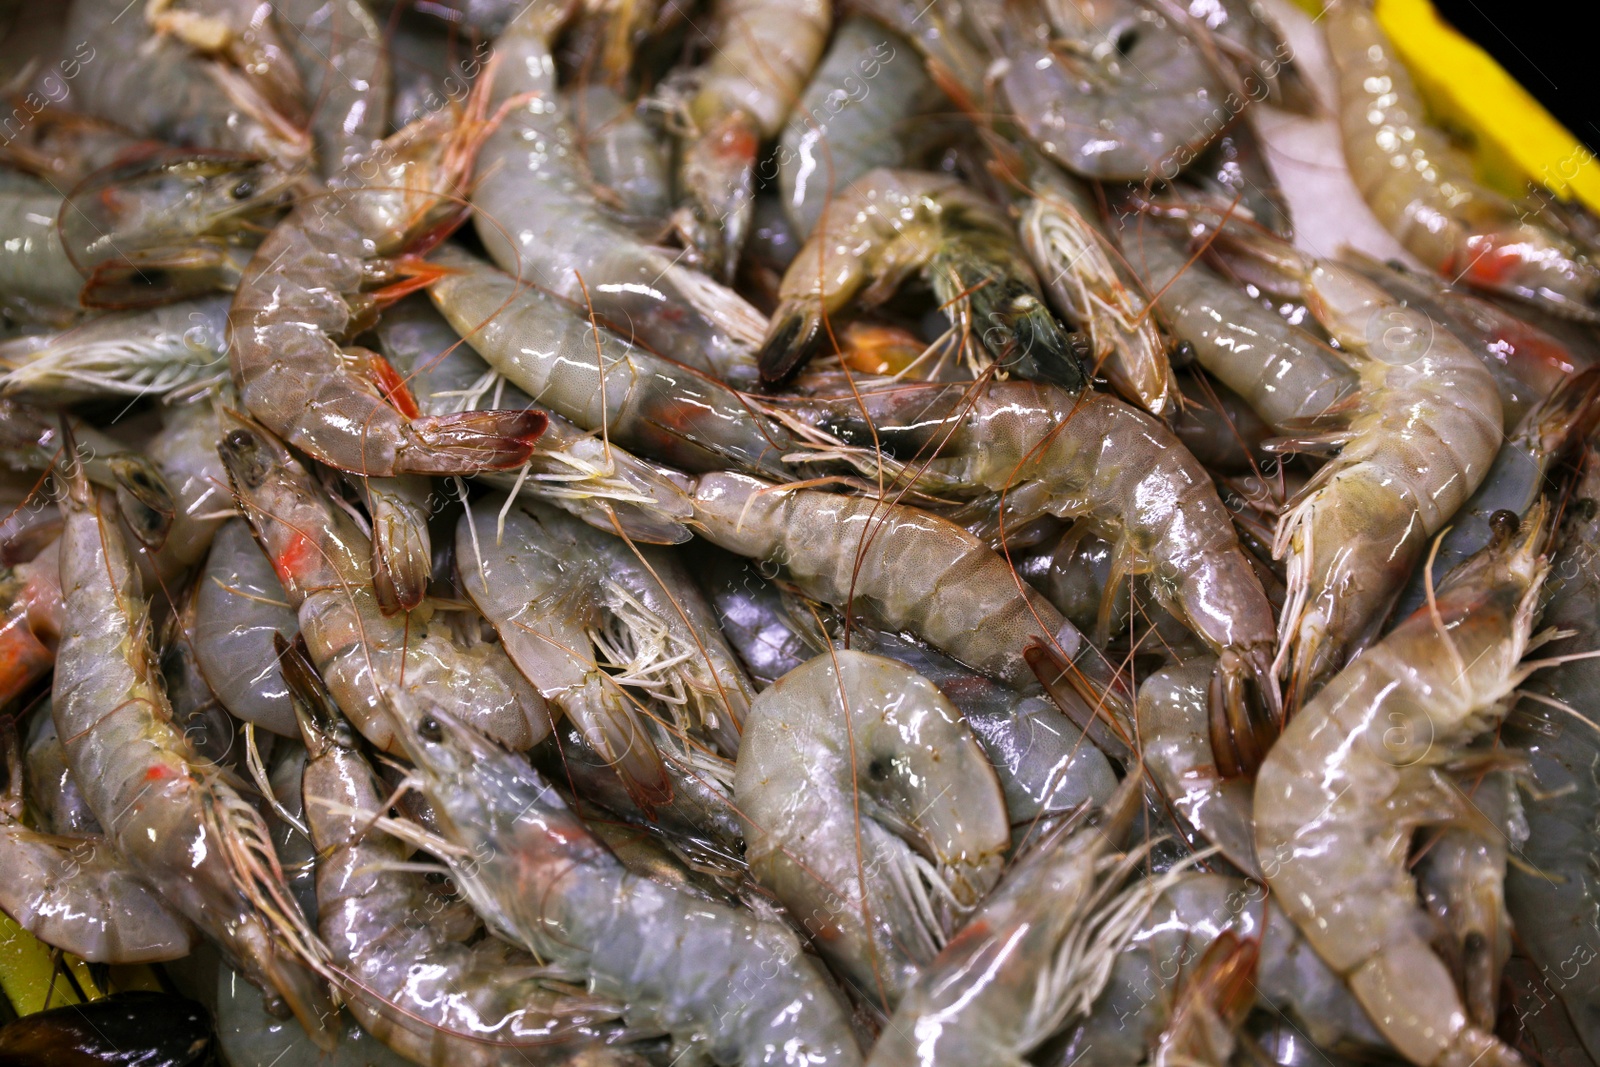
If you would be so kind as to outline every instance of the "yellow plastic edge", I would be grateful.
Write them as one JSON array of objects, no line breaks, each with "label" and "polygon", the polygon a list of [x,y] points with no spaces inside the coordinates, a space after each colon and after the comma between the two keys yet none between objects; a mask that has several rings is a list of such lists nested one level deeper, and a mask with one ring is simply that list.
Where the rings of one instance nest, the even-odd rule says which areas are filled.
[{"label": "yellow plastic edge", "polygon": [[[1563,198],[1576,199],[1592,210],[1600,211],[1600,168],[1593,153],[1566,129],[1483,49],[1442,20],[1429,0],[1376,0],[1374,13],[1415,80],[1424,101],[1438,121],[1470,134],[1475,142],[1472,153],[1482,181],[1513,197],[1525,194],[1527,181],[1537,182]],[[1321,13],[1324,0],[1293,0],[1314,17]]]}]

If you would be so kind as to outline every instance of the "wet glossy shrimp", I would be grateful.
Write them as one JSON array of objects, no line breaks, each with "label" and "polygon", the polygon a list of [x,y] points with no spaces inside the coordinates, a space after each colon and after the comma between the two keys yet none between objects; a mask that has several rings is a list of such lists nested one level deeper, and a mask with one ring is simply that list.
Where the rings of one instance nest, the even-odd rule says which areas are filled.
[{"label": "wet glossy shrimp", "polygon": [[[310,139],[297,125],[299,115],[286,115],[233,63],[199,56],[184,42],[156,31],[140,18],[119,18],[121,5],[105,0],[72,6],[63,39],[79,43],[73,52],[82,69],[73,82],[74,108],[120,124],[131,132],[180,146],[241,151],[269,161],[283,171],[301,170],[308,161],[312,147]],[[115,63],[94,61],[117,56]]]},{"label": "wet glossy shrimp", "polygon": [[733,465],[787,477],[779,457],[794,444],[788,434],[763,417],[740,395],[722,383],[650,353],[604,327],[596,328],[581,310],[453,249],[444,249],[434,258],[451,272],[429,287],[429,295],[454,329],[497,371],[542,404],[588,431],[601,433],[630,449],[688,471],[717,470]]},{"label": "wet glossy shrimp", "polygon": [[[517,490],[543,499],[610,533],[620,527],[629,537],[649,543],[679,543],[693,536],[685,524],[692,511],[679,478],[547,410],[549,421],[523,471],[483,474],[477,477],[507,491]],[[440,415],[486,407],[521,408],[534,406],[532,399],[493,370],[420,294],[398,304],[379,322],[377,333],[384,355],[405,378],[423,414]]]},{"label": "wet glossy shrimp", "polygon": [[457,909],[419,871],[407,869],[411,846],[369,823],[382,814],[385,792],[358,748],[356,733],[331,704],[302,655],[286,646],[285,672],[295,678],[296,709],[308,751],[301,782],[306,821],[315,844],[318,925],[337,967],[346,1004],[363,1029],[415,1062],[493,1067],[500,1064],[564,1063],[583,1047],[595,1047],[594,1064],[628,1060],[626,1052],[603,1053],[603,1042],[616,1031],[617,1006],[598,998],[564,991],[543,977],[537,961],[493,936],[468,945],[451,913]]},{"label": "wet glossy shrimp", "polygon": [[[1117,591],[1125,575],[1149,573],[1155,598],[1221,656],[1219,675],[1230,715],[1240,730],[1246,727],[1248,704],[1276,710],[1279,695],[1272,671],[1274,626],[1271,606],[1241,548],[1230,518],[1209,476],[1160,421],[1118,400],[1092,391],[1077,397],[1045,384],[988,381],[977,385],[866,385],[857,397],[804,401],[823,425],[855,443],[877,442],[904,455],[904,463],[925,490],[967,498],[983,493],[1003,494],[1001,520],[1012,529],[1046,514],[1081,522],[1116,547],[1107,594]],[[1110,597],[1103,601],[1098,636],[1108,633]]]},{"label": "wet glossy shrimp", "polygon": [[[843,20],[783,129],[775,164],[783,207],[801,240],[811,235],[834,199],[856,180],[876,168],[902,167],[908,162],[905,142],[911,120],[927,107],[934,88],[907,40],[860,15]],[[764,163],[762,178],[771,178]]]},{"label": "wet glossy shrimp", "polygon": [[951,177],[930,173],[879,168],[863,175],[834,199],[821,228],[812,234],[784,275],[780,298],[759,357],[762,380],[774,384],[790,378],[828,342],[827,320],[854,302],[869,307],[887,300],[914,269],[921,272],[952,324],[976,334],[976,343],[1000,369],[1078,389],[1085,383],[1076,340],[1049,314],[1033,270],[1023,254],[1012,224],[993,204]]},{"label": "wet glossy shrimp", "polygon": [[688,201],[677,213],[677,227],[707,272],[731,282],[749,229],[754,193],[754,166],[760,142],[776,137],[823,53],[832,25],[832,5],[823,0],[717,0],[710,56],[699,74],[698,89],[686,109],[688,132],[680,159],[679,184]]},{"label": "wet glossy shrimp", "polygon": [[526,749],[548,734],[549,724],[543,701],[512,664],[498,643],[460,644],[447,622],[422,612],[389,616],[380,610],[371,582],[369,537],[326,494],[285,446],[261,431],[234,422],[219,445],[239,507],[277,573],[317,667],[344,714],[379,748],[393,750],[397,743],[382,705],[401,690],[422,693],[515,748]]},{"label": "wet glossy shrimp", "polygon": [[1600,368],[1578,373],[1562,383],[1525,417],[1512,433],[1506,437],[1482,483],[1451,520],[1451,525],[1430,549],[1430,562],[1417,565],[1395,609],[1394,618],[1406,619],[1425,602],[1428,578],[1436,584],[1454,567],[1487,545],[1494,536],[1492,517],[1499,511],[1523,514],[1552,486],[1551,475],[1570,447],[1587,434],[1600,418]]},{"label": "wet glossy shrimp", "polygon": [[892,1011],[921,968],[930,963],[961,918],[998,880],[1011,833],[1005,803],[989,760],[955,709],[931,683],[901,663],[856,651],[831,649],[785,675],[755,699],[740,752],[733,794],[746,828],[746,856],[752,873],[808,929],[822,953],[865,1000]]},{"label": "wet glossy shrimp", "polygon": [[1211,64],[1200,39],[1184,31],[1156,8],[1125,0],[1073,0],[1067,4],[1007,4],[994,29],[1000,54],[1006,60],[999,82],[1012,112],[1038,148],[1077,174],[1094,180],[1139,179],[1168,170],[1174,175],[1238,114],[1239,106],[1228,109],[1225,84]]},{"label": "wet glossy shrimp", "polygon": [[279,5],[255,0],[155,0],[144,7],[145,22],[160,36],[169,36],[186,44],[198,54],[226,59],[287,121],[304,124],[306,91],[285,40],[278,32]]},{"label": "wet glossy shrimp", "polygon": [[1339,354],[1360,374],[1360,392],[1350,400],[1340,428],[1296,440],[1291,448],[1338,450],[1281,514],[1273,554],[1287,561],[1287,601],[1280,618],[1278,670],[1288,667],[1291,683],[1300,697],[1371,639],[1431,536],[1447,524],[1487,475],[1501,441],[1502,412],[1494,380],[1478,358],[1452,335],[1347,268],[1321,261],[1305,270],[1307,297],[1313,313],[1343,347]]},{"label": "wet glossy shrimp", "polygon": [[483,171],[472,192],[476,231],[494,262],[507,272],[595,312],[601,321],[662,355],[736,385],[749,385],[756,379],[754,357],[766,320],[745,299],[642,239],[603,210],[591,190],[579,145],[557,92],[550,42],[562,19],[553,0],[532,3],[495,43],[496,56],[503,57],[495,72],[494,99],[498,106],[515,96],[527,102],[513,109],[482,147]]},{"label": "wet glossy shrimp", "polygon": [[575,88],[568,101],[573,127],[584,147],[585,158],[596,183],[614,195],[624,218],[649,226],[659,227],[670,209],[670,174],[658,136],[642,121],[631,105],[608,86],[592,84]]},{"label": "wet glossy shrimp", "polygon": [[274,632],[292,640],[298,632],[298,618],[269,560],[265,557],[243,518],[230,519],[216,534],[196,589],[194,653],[200,669],[218,698],[233,716],[282,736],[295,737],[297,728],[273,647]]},{"label": "wet glossy shrimp", "polygon": [[553,788],[523,760],[494,746],[450,716],[401,710],[397,729],[447,838],[482,863],[451,862],[457,884],[493,929],[530,950],[567,978],[588,984],[590,994],[622,1002],[622,1020],[632,1028],[666,1031],[677,1043],[724,1067],[790,1064],[817,1067],[850,1067],[860,1062],[846,1010],[820,969],[787,926],[631,874],[583,825]]},{"label": "wet glossy shrimp", "polygon": [[1098,209],[1082,187],[1047,165],[1031,169],[1029,193],[1020,224],[1023,243],[1052,302],[1067,319],[1081,325],[1092,341],[1094,361],[1119,393],[1160,418],[1172,414],[1182,401],[1163,342],[1144,300],[1124,281],[1123,272],[1112,258],[1110,241],[1097,223]]},{"label": "wet glossy shrimp", "polygon": [[197,937],[189,921],[172,910],[157,891],[132,871],[94,827],[88,832],[73,832],[74,827],[29,828],[24,821],[24,771],[15,729],[8,722],[3,739],[6,781],[0,800],[0,858],[7,874],[0,886],[0,911],[46,944],[93,962],[134,963],[181,958],[192,950]]},{"label": "wet glossy shrimp", "polygon": [[1491,1031],[1497,1023],[1503,972],[1512,950],[1513,932],[1504,894],[1510,853],[1521,846],[1523,817],[1514,779],[1506,771],[1491,771],[1463,788],[1472,806],[1469,818],[1421,840],[1414,870],[1423,904],[1435,922],[1433,943],[1449,967],[1472,1024]]},{"label": "wet glossy shrimp", "polygon": [[301,203],[267,238],[247,269],[230,310],[230,362],[241,399],[255,419],[319,461],[352,473],[385,478],[399,474],[458,474],[517,466],[526,460],[545,422],[541,413],[500,411],[424,417],[391,367],[375,353],[348,344],[384,304],[416,286],[417,279],[396,281],[397,291],[368,291],[371,280],[434,272],[405,258],[406,250],[460,209],[452,196],[464,185],[484,122],[480,113],[457,117],[441,112],[420,120],[384,142],[384,149],[345,173],[337,191]]},{"label": "wet glossy shrimp", "polygon": [[1058,828],[1012,864],[1005,877],[933,962],[921,971],[883,1031],[867,1062],[877,1067],[938,1063],[956,1066],[1024,1063],[1026,1055],[1058,1030],[1071,1012],[1086,1010],[1104,985],[1112,963],[1160,892],[1159,882],[1138,882],[1127,895],[1117,892],[1138,858],[1117,853],[1115,846],[1135,808],[1139,781],[1128,779],[1110,801],[1107,827],[1077,819]]},{"label": "wet glossy shrimp", "polygon": [[63,504],[68,515],[61,548],[61,573],[67,608],[53,685],[52,711],[73,775],[118,855],[171,906],[221,947],[226,956],[275,1001],[281,997],[313,1036],[323,1032],[322,1020],[332,1007],[322,980],[312,971],[323,950],[291,901],[261,818],[211,764],[197,761],[187,740],[176,727],[144,632],[146,607],[121,532],[81,474],[73,474]]},{"label": "wet glossy shrimp", "polygon": [[1380,1049],[1384,1043],[1340,978],[1316,957],[1296,928],[1257,883],[1215,874],[1188,874],[1167,887],[1116,960],[1106,988],[1083,1019],[1073,1025],[1052,1063],[1077,1062],[1086,1067],[1125,1067],[1127,1063],[1144,1062],[1177,1011],[1177,986],[1195,973],[1211,946],[1225,936],[1260,943],[1251,999],[1264,1007],[1291,1014],[1292,1025],[1322,1047],[1357,1045]]},{"label": "wet glossy shrimp", "polygon": [[380,607],[388,613],[413,610],[423,601],[432,577],[433,555],[428,520],[437,508],[436,490],[430,479],[415,474],[388,478],[356,478],[351,480],[363,498],[372,528],[372,581]]},{"label": "wet glossy shrimp", "polygon": [[[729,779],[753,692],[733,654],[721,638],[710,609],[675,555],[665,548],[641,547],[638,556],[623,542],[531,501],[499,515],[501,501],[491,498],[458,523],[456,548],[464,589],[500,633],[509,655],[552,705],[567,716],[601,757],[613,764],[635,803],[647,811],[668,804],[684,779]],[[618,673],[602,669],[608,661]]]},{"label": "wet glossy shrimp", "polygon": [[383,31],[363,0],[273,0],[273,17],[286,26],[287,46],[305,86],[305,98],[311,107],[310,128],[322,177],[329,179],[377,149],[388,129],[391,82],[388,54]]},{"label": "wet glossy shrimp", "polygon": [[1295,715],[1257,774],[1255,809],[1257,854],[1276,899],[1325,961],[1344,977],[1383,1035],[1417,1065],[1521,1064],[1522,1058],[1471,1019],[1443,961],[1427,942],[1407,861],[1413,833],[1424,826],[1470,822],[1473,809],[1448,771],[1452,762],[1470,759],[1464,748],[1503,716],[1505,700],[1530,670],[1518,666],[1528,645],[1547,564],[1539,552],[1545,539],[1546,509],[1541,504],[1517,528],[1503,522],[1501,539],[1452,572],[1428,604],[1353,662]]},{"label": "wet glossy shrimp", "polygon": [[1214,718],[1209,707],[1209,688],[1215,665],[1209,657],[1199,657],[1184,664],[1165,668],[1146,678],[1139,688],[1136,723],[1132,724],[1141,761],[1170,809],[1244,874],[1260,879],[1254,839],[1253,784],[1247,774],[1264,756],[1272,738],[1254,735],[1237,737]]},{"label": "wet glossy shrimp", "polygon": [[[957,707],[988,756],[1000,782],[1015,841],[1035,832],[1040,820],[1070,813],[1086,801],[1103,802],[1112,792],[1116,782],[1107,759],[1049,699],[1000,684],[917,642],[855,623],[850,628],[850,647],[902,662],[932,683]],[[830,646],[810,610],[819,606],[783,592],[749,564],[723,552],[709,550],[693,559],[716,609],[723,632],[744,661],[758,686],[767,686]]]},{"label": "wet glossy shrimp", "polygon": [[1337,75],[1339,121],[1348,167],[1370,208],[1418,260],[1454,281],[1534,301],[1560,313],[1594,319],[1600,295],[1600,269],[1572,243],[1476,180],[1469,159],[1424,120],[1424,106],[1409,75],[1366,2],[1341,2],[1328,8],[1324,30]]},{"label": "wet glossy shrimp", "polygon": [[0,391],[37,400],[65,403],[109,397],[173,397],[220,383],[227,375],[225,335],[229,297],[213,296],[149,309],[107,313],[62,331],[27,335],[0,344]]},{"label": "wet glossy shrimp", "polygon": [[1022,655],[1031,642],[1059,648],[1061,655],[1105,682],[1093,647],[1044,598],[1022,584],[1002,557],[955,524],[911,507],[811,490],[785,490],[741,474],[706,474],[696,481],[694,500],[702,535],[718,546],[746,557],[781,564],[787,577],[811,597],[860,612],[890,631],[909,631],[967,665],[1019,687],[1032,687],[1037,681]]},{"label": "wet glossy shrimp", "polygon": [[[142,547],[161,546],[170,533],[177,507],[174,492],[154,460],[131,451],[121,442],[86,426],[80,419],[65,419],[74,439],[73,455],[92,483],[116,492],[120,519]],[[46,410],[14,400],[0,399],[0,461],[16,470],[44,472],[70,457],[62,436],[62,420]]]},{"label": "wet glossy shrimp", "polygon": [[1322,417],[1357,389],[1357,375],[1326,344],[1288,322],[1190,256],[1164,234],[1148,225],[1128,231],[1122,238],[1127,263],[1138,275],[1175,336],[1191,346],[1197,362],[1239,396],[1270,426],[1280,433],[1303,432],[1304,421]]}]

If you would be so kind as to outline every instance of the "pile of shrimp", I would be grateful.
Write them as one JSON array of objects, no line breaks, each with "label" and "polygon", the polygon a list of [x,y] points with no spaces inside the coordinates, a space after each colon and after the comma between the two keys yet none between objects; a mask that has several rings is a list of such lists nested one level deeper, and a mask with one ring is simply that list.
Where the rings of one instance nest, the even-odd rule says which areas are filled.
[{"label": "pile of shrimp", "polygon": [[[1422,1067],[1600,1064],[1600,221],[1545,189],[1491,189],[1425,109],[1366,0],[1332,0],[1317,21],[1273,0],[865,0],[149,0],[74,0],[47,13],[1,4],[0,413],[0,939],[53,962],[37,1004],[0,956],[3,1063],[673,1067],[1249,1067],[1406,1062]],[[1322,144],[1315,198],[1287,172]]]}]

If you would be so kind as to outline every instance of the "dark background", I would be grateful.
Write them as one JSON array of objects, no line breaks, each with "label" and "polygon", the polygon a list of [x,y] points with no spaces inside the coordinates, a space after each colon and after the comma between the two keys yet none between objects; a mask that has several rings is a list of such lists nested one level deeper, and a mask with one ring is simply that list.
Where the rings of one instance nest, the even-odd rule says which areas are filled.
[{"label": "dark background", "polygon": [[1501,0],[1433,0],[1439,14],[1488,52],[1591,150],[1600,152],[1600,34],[1594,30],[1600,19],[1600,6],[1589,0],[1580,3],[1533,0],[1512,3]]}]

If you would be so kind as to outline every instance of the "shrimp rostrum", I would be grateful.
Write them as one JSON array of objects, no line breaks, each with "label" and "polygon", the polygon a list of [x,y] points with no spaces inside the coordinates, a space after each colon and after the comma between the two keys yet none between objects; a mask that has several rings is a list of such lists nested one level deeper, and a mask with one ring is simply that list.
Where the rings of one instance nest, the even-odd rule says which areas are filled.
[{"label": "shrimp rostrum", "polygon": [[460,214],[460,195],[485,128],[481,96],[472,99],[477,108],[459,119],[445,111],[424,117],[384,142],[382,149],[341,174],[328,193],[303,202],[267,238],[247,269],[230,311],[230,358],[235,384],[252,417],[322,463],[358,474],[385,477],[401,474],[463,474],[521,466],[546,422],[542,411],[480,411],[423,416],[402,380],[377,353],[347,343],[372,324],[378,311],[439,272],[404,254],[415,246],[437,241]]}]

